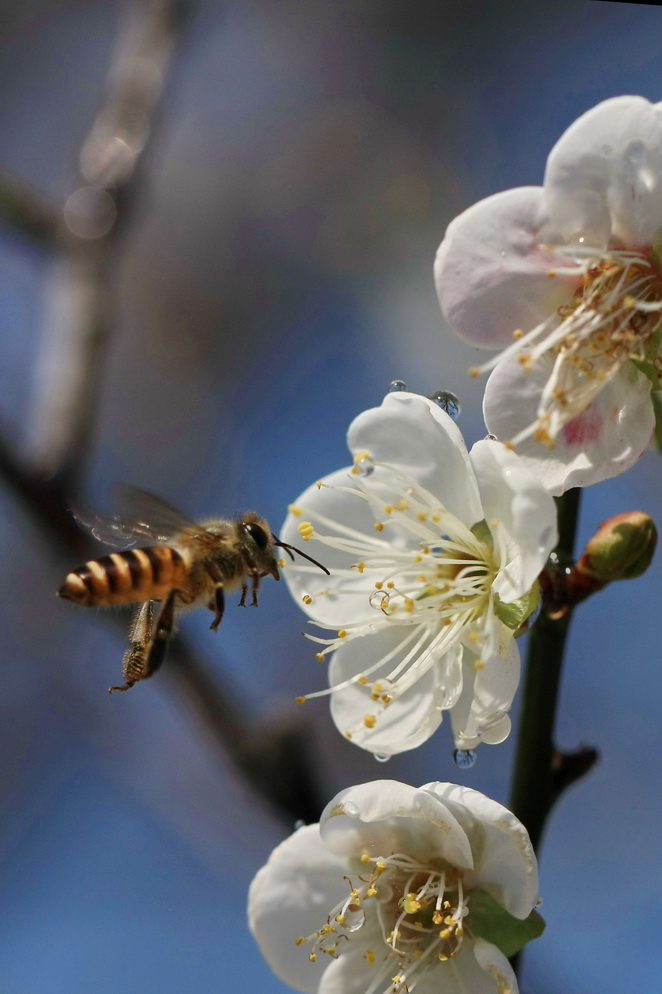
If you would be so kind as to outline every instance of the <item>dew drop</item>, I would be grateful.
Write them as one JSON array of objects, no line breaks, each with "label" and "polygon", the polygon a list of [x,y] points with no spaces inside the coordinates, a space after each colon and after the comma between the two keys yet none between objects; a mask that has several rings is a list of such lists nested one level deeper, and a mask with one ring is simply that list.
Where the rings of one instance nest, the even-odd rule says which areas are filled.
[{"label": "dew drop", "polygon": [[376,590],[371,593],[369,600],[370,606],[375,609],[380,610],[388,605],[389,599],[389,595],[384,591]]},{"label": "dew drop", "polygon": [[388,761],[391,757],[390,755],[384,754],[374,754],[374,758],[379,762],[383,763]]},{"label": "dew drop", "polygon": [[358,806],[354,803],[350,801],[345,803],[342,805],[344,814],[345,814],[351,817],[357,817],[359,813]]},{"label": "dew drop", "polygon": [[473,750],[466,750],[456,749],[453,754],[454,763],[458,768],[463,770],[472,768],[475,764],[477,760],[477,753]]},{"label": "dew drop", "polygon": [[356,462],[356,469],[359,476],[366,477],[370,476],[374,471],[375,467],[372,459],[368,457],[363,457]]},{"label": "dew drop", "polygon": [[444,410],[453,420],[457,420],[461,412],[461,408],[459,398],[453,393],[448,391],[436,390],[427,397],[434,402]]},{"label": "dew drop", "polygon": [[498,441],[497,436],[496,436],[492,434],[488,434],[485,436],[485,440],[492,441]]},{"label": "dew drop", "polygon": [[359,907],[355,910],[351,910],[351,908],[347,908],[344,913],[344,923],[342,927],[345,932],[353,933],[362,927],[365,921],[365,913],[362,908]]},{"label": "dew drop", "polygon": [[499,744],[507,738],[511,729],[511,721],[509,715],[504,710],[497,710],[491,714],[488,718],[481,722],[477,729],[477,735],[485,743],[494,745]]},{"label": "dew drop", "polygon": [[401,380],[396,379],[391,381],[388,388],[388,392],[391,393],[402,392],[407,390],[407,384]]}]

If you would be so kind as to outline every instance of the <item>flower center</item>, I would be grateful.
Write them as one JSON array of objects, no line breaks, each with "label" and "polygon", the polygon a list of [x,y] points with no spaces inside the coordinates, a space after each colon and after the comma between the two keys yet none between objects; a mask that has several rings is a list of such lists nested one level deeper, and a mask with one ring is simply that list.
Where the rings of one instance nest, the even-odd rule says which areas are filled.
[{"label": "flower center", "polygon": [[549,276],[577,274],[580,284],[572,302],[526,334],[519,330],[514,332],[515,343],[492,362],[470,372],[476,374],[515,354],[526,372],[531,372],[538,362],[551,366],[550,376],[543,390],[535,421],[511,439],[513,447],[531,435],[551,448],[561,428],[570,420],[583,412],[627,360],[649,361],[658,377],[662,372],[662,361],[658,355],[647,356],[647,345],[660,323],[662,308],[662,275],[658,261],[652,252],[611,251],[607,253],[576,246],[563,249],[577,260],[577,267],[550,271]]},{"label": "flower center", "polygon": [[349,895],[328,913],[326,924],[310,935],[297,937],[296,944],[313,943],[309,958],[313,963],[321,953],[338,959],[347,943],[359,941],[366,945],[363,958],[374,968],[374,976],[364,994],[389,994],[400,991],[412,991],[425,971],[435,963],[448,961],[460,952],[465,932],[466,918],[469,913],[468,898],[464,893],[461,872],[442,860],[434,860],[427,866],[402,853],[376,858],[364,852],[360,861],[363,872],[359,873],[357,887],[347,876]]},{"label": "flower center", "polygon": [[[331,688],[306,695],[301,700],[336,692],[354,684],[364,686],[372,704],[362,723],[372,729],[382,711],[407,690],[460,640],[469,642],[478,654],[493,650],[494,630],[486,622],[490,614],[492,583],[506,552],[500,526],[494,522],[491,531],[483,521],[471,530],[426,489],[396,468],[373,460],[368,453],[358,453],[353,472],[354,486],[336,488],[368,502],[376,519],[374,527],[378,535],[362,534],[302,506],[291,510],[296,514],[309,516],[297,526],[304,540],[313,538],[358,559],[346,568],[332,570],[338,585],[303,598],[308,605],[320,597],[351,594],[363,600],[362,611],[368,604],[372,610],[371,619],[348,623],[329,638],[306,636],[323,648],[316,654],[319,660],[355,639],[389,625],[402,626],[404,636],[397,647],[374,661],[368,669]],[[448,687],[448,700],[443,706],[450,707],[461,687],[461,680]],[[370,478],[378,468],[377,485]],[[312,622],[322,628],[332,627]]]}]

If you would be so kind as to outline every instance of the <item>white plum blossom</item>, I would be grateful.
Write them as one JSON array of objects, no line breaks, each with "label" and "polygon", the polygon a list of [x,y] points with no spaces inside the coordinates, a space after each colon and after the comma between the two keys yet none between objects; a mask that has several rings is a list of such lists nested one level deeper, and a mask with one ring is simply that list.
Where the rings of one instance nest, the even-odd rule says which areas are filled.
[{"label": "white plum blossom", "polygon": [[468,454],[459,428],[437,404],[415,393],[388,393],[381,406],[361,413],[350,426],[347,440],[355,465],[335,472],[309,487],[292,506],[280,537],[289,544],[309,540],[311,555],[330,569],[330,578],[311,565],[289,562],[284,574],[292,593],[317,627],[333,633],[307,636],[317,643],[320,662],[330,654],[329,689],[307,694],[298,700],[330,694],[332,718],[341,732],[354,743],[384,758],[420,745],[439,727],[444,710],[450,710],[457,749],[471,750],[482,741],[495,744],[505,740],[511,727],[508,712],[519,681],[519,655],[513,634],[537,604],[537,579],[556,540],[556,509],[546,489],[507,447],[493,440],[479,440]]},{"label": "white plum blossom", "polygon": [[647,447],[655,425],[651,391],[659,389],[662,369],[659,329],[662,306],[662,106],[632,95],[601,102],[573,123],[548,156],[543,186],[518,188],[491,196],[468,209],[450,224],[436,257],[435,278],[441,307],[452,329],[473,345],[503,350],[493,361],[472,370],[473,374],[495,367],[486,387],[484,413],[489,432],[517,447],[554,494],[609,478],[630,468]]},{"label": "white plum blossom", "polygon": [[251,884],[248,903],[249,924],[263,955],[276,975],[293,989],[316,994],[518,994],[517,980],[503,950],[485,937],[499,941],[493,923],[499,920],[501,937],[509,932],[508,942],[498,942],[508,955],[542,932],[542,920],[531,913],[539,902],[537,862],[525,828],[510,811],[477,791],[453,784],[435,782],[416,788],[394,781],[384,780],[351,787],[339,793],[324,810],[319,824],[302,827],[277,848]]}]

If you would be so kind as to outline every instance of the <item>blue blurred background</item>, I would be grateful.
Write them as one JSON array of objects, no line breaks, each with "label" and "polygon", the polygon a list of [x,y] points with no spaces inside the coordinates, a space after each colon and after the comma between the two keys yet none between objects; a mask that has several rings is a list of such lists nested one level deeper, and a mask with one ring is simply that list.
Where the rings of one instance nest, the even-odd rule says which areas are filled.
[{"label": "blue blurred background", "polygon": [[[100,381],[93,450],[84,481],[85,500],[107,509],[110,489],[118,480],[153,489],[200,518],[256,506],[277,528],[288,504],[313,480],[347,462],[344,433],[354,414],[379,403],[391,378],[403,378],[412,390],[453,389],[462,398],[461,426],[469,443],[485,434],[479,407],[483,384],[465,376],[476,355],[443,328],[430,275],[434,252],[451,217],[471,203],[503,188],[540,183],[549,147],[578,115],[605,97],[629,92],[662,99],[662,10],[655,6],[587,0],[554,3],[375,0],[197,0],[175,52],[140,193],[109,277],[117,311]],[[52,596],[73,562],[53,549],[13,495],[0,493],[2,687],[0,693],[0,991],[4,994],[162,994],[285,990],[262,962],[244,923],[248,881],[290,829],[238,774],[165,671],[126,695],[106,695],[119,676],[124,637],[101,613],[78,610]],[[610,588],[580,609],[573,625],[559,711],[559,747],[598,746],[602,762],[565,794],[548,823],[540,873],[547,933],[527,950],[522,991],[617,994],[660,989],[662,891],[660,762],[662,758],[658,558],[645,578]],[[73,189],[79,148],[103,99],[105,76],[125,7],[106,0],[24,0],[1,11],[0,162],[59,204]],[[216,636],[201,613],[184,620],[183,637],[230,688],[258,728],[289,720],[295,695],[325,684],[300,633],[305,620],[283,586],[265,582],[259,612],[229,610]],[[18,452],[35,459],[45,438],[38,400],[48,385],[55,266],[50,255],[8,229],[0,233],[0,413]],[[320,795],[327,800],[343,786],[386,775],[413,783],[457,778],[505,802],[513,744],[481,748],[475,769],[458,774],[446,724],[424,748],[381,765],[337,736],[323,701],[307,706],[309,760]],[[662,460],[651,452],[628,474],[585,493],[580,530],[585,540],[603,518],[630,508],[659,512]]]}]

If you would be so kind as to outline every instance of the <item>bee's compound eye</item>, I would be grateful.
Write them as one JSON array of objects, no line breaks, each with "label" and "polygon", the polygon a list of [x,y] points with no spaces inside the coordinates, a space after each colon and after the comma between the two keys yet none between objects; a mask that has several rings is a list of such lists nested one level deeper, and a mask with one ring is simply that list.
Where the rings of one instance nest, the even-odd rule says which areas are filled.
[{"label": "bee's compound eye", "polygon": [[245,522],[243,525],[244,528],[251,536],[260,550],[264,550],[267,547],[269,540],[268,536],[264,528],[258,524],[253,522]]}]

